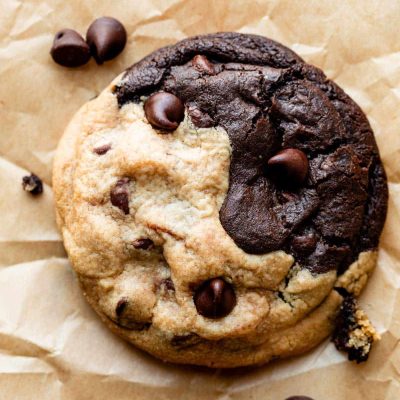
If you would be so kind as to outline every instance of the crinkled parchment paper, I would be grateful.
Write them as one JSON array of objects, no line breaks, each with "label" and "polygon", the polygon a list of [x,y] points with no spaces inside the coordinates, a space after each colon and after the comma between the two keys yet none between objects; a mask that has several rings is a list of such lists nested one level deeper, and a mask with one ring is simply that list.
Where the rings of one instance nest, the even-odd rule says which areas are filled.
[{"label": "crinkled parchment paper", "polygon": [[[400,42],[398,32],[400,17],[400,2],[395,0],[240,1],[236,0],[119,0],[112,1],[0,0],[0,400],[115,399],[247,399],[280,400],[295,394],[309,395],[318,400],[400,399],[400,298]],[[216,31],[235,31],[262,34],[282,42],[322,69],[337,82],[362,106],[373,126],[389,179],[390,195],[389,213],[382,239],[378,267],[361,299],[362,305],[382,336],[381,342],[375,346],[368,362],[361,365],[352,364],[327,341],[305,356],[275,363],[261,368],[229,372],[175,366],[162,363],[127,344],[109,332],[85,302],[66,258],[55,223],[51,183],[51,165],[57,143],[68,121],[81,105],[97,94],[121,71],[153,50],[191,35]],[[84,33],[92,20],[103,15],[115,16],[125,24],[129,35],[127,49],[115,60],[98,67],[94,62],[75,70],[66,69],[53,63],[49,55],[53,34],[61,28],[70,27]],[[21,190],[21,176],[32,170],[44,179],[46,185],[43,196],[34,198]]]}]

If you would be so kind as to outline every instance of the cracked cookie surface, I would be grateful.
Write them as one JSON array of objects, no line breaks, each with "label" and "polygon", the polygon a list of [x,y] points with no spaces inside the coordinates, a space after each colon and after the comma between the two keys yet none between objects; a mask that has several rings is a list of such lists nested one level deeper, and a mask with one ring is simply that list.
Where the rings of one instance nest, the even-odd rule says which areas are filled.
[{"label": "cracked cookie surface", "polygon": [[[85,105],[72,120],[59,145],[54,168],[54,184],[59,222],[67,251],[89,301],[111,329],[143,349],[165,360],[218,367],[230,367],[263,363],[270,359],[303,353],[331,334],[342,297],[332,288],[339,285],[358,296],[376,262],[376,248],[386,213],[387,193],[385,176],[371,129],[361,110],[317,68],[307,65],[287,48],[261,37],[228,33],[192,38],[156,52],[132,67],[119,77],[98,97]],[[184,103],[185,116],[176,129],[167,134],[149,123],[144,105],[149,96],[160,91],[173,94]],[[268,160],[286,148],[295,149],[306,155],[306,177],[292,185],[268,168]],[[297,164],[290,159],[282,164],[287,168]],[[215,278],[221,279],[204,288],[204,284]],[[195,301],[202,298],[201,308]]]}]

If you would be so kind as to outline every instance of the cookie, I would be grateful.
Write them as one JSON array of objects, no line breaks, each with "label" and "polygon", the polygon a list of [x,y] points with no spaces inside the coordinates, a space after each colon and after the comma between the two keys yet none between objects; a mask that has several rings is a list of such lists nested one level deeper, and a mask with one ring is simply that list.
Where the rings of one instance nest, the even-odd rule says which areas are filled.
[{"label": "cookie", "polygon": [[234,33],[219,33],[190,38],[152,53],[119,76],[95,99],[84,105],[72,120],[60,142],[55,159],[53,180],[58,221],[69,257],[89,302],[107,325],[117,334],[142,349],[166,361],[215,367],[233,367],[258,364],[308,351],[333,332],[345,293],[359,296],[375,266],[379,239],[386,215],[387,201],[386,177],[370,125],[360,108],[316,67],[307,64],[289,49],[264,37]]}]

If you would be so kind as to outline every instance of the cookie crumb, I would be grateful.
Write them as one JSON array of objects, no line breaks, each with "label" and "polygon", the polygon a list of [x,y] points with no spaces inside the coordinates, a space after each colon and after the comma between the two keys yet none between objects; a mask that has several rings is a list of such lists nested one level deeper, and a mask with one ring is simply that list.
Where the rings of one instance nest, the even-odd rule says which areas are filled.
[{"label": "cookie crumb", "polygon": [[380,340],[380,336],[372,325],[364,311],[360,309],[355,298],[342,288],[335,289],[344,297],[337,319],[336,326],[332,338],[332,340],[338,350],[347,352],[349,360],[359,363],[367,361],[373,342]]},{"label": "cookie crumb", "polygon": [[24,190],[35,196],[41,194],[43,191],[43,187],[42,180],[36,175],[32,173],[31,174],[31,175],[24,176],[22,179],[22,184],[23,190]]}]

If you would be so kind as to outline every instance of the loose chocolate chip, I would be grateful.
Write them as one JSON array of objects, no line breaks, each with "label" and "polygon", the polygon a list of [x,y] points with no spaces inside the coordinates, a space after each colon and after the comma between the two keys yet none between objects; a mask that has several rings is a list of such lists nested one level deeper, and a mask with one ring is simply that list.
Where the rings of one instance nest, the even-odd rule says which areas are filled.
[{"label": "loose chocolate chip", "polygon": [[59,64],[66,67],[77,67],[86,64],[90,58],[90,51],[88,45],[79,33],[71,29],[65,29],[56,33],[50,53],[54,61]]},{"label": "loose chocolate chip", "polygon": [[286,399],[287,400],[313,400],[313,399],[307,396],[292,396]]},{"label": "loose chocolate chip", "polygon": [[307,234],[309,235],[295,236],[292,242],[292,246],[295,251],[304,255],[309,254],[314,250],[317,243],[317,240],[314,234]]},{"label": "loose chocolate chip", "polygon": [[206,56],[202,55],[196,55],[192,60],[192,64],[194,68],[201,72],[211,75],[215,74],[215,72],[214,65],[208,60]]},{"label": "loose chocolate chip", "polygon": [[118,318],[119,317],[120,317],[124,311],[126,307],[128,304],[128,299],[126,298],[121,298],[118,302],[116,307],[115,312]]},{"label": "loose chocolate chip", "polygon": [[43,191],[43,185],[41,179],[33,173],[29,176],[24,176],[22,179],[22,186],[24,190],[32,194],[33,195],[38,195],[42,193]]},{"label": "loose chocolate chip", "polygon": [[309,163],[306,155],[300,150],[292,148],[288,148],[281,151],[268,160],[268,168],[273,179],[284,186],[297,186],[303,183],[307,176]]},{"label": "loose chocolate chip", "polygon": [[109,17],[102,17],[95,20],[89,27],[86,35],[86,39],[91,53],[96,60],[97,64],[101,64],[105,61],[111,60],[121,53],[125,46],[127,38],[127,34],[123,25],[116,19]]},{"label": "loose chocolate chip", "polygon": [[129,178],[125,178],[118,180],[115,186],[111,189],[110,194],[110,199],[112,204],[122,210],[125,214],[129,214],[129,192],[128,188]]},{"label": "loose chocolate chip", "polygon": [[198,313],[205,317],[214,319],[223,317],[229,314],[236,304],[236,295],[231,285],[221,278],[214,278],[203,283],[197,290],[194,295],[194,302]]},{"label": "loose chocolate chip", "polygon": [[146,250],[150,248],[150,247],[154,245],[154,243],[151,239],[147,238],[141,238],[133,241],[133,247],[137,249],[141,249]]},{"label": "loose chocolate chip", "polygon": [[111,144],[107,143],[106,144],[100,145],[94,148],[93,150],[96,154],[101,155],[103,155],[107,153],[111,148]]},{"label": "loose chocolate chip", "polygon": [[180,99],[174,95],[166,92],[160,92],[150,96],[146,101],[144,107],[146,117],[149,123],[155,128],[170,131],[175,130],[184,117],[184,105]]}]

